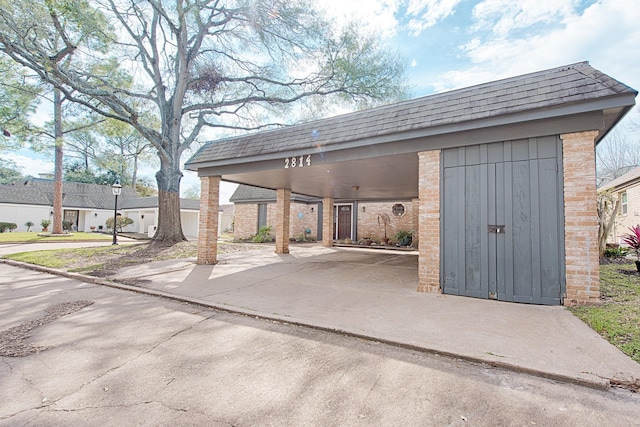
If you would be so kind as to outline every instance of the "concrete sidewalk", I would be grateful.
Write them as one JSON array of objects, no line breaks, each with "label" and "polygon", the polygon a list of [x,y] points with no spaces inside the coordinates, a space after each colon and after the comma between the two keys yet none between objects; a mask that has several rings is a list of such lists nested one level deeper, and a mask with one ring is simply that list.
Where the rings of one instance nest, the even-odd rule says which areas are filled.
[{"label": "concrete sidewalk", "polygon": [[220,309],[333,331],[416,349],[489,364],[549,378],[602,388],[617,384],[637,389],[640,384],[640,366],[601,337],[563,307],[519,304],[443,295],[417,293],[417,257],[415,253],[301,246],[291,246],[289,255],[276,255],[271,247],[253,251],[221,254],[217,265],[195,265],[193,259],[163,261],[121,269],[115,279],[135,286],[122,285],[74,274],[64,274],[80,279],[205,305]]},{"label": "concrete sidewalk", "polygon": [[192,260],[163,261],[120,270],[117,280],[132,281],[145,289],[203,304],[233,311],[336,331],[469,360],[478,361],[560,380],[600,387],[611,385],[640,385],[640,366],[601,337],[563,307],[519,304],[443,295],[417,293],[417,257],[415,253],[334,248],[330,249],[317,246],[293,246],[289,255],[275,255],[273,248],[222,255],[216,266],[195,265]]}]

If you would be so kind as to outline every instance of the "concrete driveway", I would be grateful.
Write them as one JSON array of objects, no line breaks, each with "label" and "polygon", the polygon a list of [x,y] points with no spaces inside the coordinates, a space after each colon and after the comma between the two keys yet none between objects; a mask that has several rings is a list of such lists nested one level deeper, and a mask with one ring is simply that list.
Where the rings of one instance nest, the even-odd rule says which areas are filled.
[{"label": "concrete driveway", "polygon": [[171,260],[138,265],[120,270],[115,279],[134,286],[120,285],[94,278],[71,276],[132,290],[255,316],[328,330],[416,349],[489,364],[554,379],[604,388],[613,385],[640,388],[640,366],[597,334],[563,307],[528,305],[445,295],[417,293],[417,261],[415,253],[334,248],[295,244],[288,255],[276,255],[270,245],[254,251],[221,254],[217,265],[195,265],[194,260]]},{"label": "concrete driveway", "polygon": [[[26,344],[42,347],[39,352],[23,357],[0,357],[0,426],[375,426],[466,426],[635,426],[640,418],[640,396],[625,390],[596,390],[510,372],[481,365],[313,329],[224,312],[9,266],[0,264],[0,335],[26,324],[31,326]],[[57,306],[85,300],[92,304],[49,321],[44,320]]]}]

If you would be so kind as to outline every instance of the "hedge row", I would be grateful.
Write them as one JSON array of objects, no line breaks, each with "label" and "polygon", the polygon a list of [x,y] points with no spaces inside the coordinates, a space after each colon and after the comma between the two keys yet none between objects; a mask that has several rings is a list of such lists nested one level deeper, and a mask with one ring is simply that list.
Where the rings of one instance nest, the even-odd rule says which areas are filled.
[{"label": "hedge row", "polygon": [[0,233],[2,233],[8,230],[9,231],[11,231],[17,228],[17,226],[15,223],[1,222],[0,223]]}]

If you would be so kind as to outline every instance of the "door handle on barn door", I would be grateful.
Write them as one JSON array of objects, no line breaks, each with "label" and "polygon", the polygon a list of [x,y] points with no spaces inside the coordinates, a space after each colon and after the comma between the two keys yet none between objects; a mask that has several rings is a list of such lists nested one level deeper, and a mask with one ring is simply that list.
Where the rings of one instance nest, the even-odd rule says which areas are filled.
[{"label": "door handle on barn door", "polygon": [[488,225],[488,232],[491,233],[497,233],[495,234],[505,233],[505,229],[506,229],[505,225]]}]

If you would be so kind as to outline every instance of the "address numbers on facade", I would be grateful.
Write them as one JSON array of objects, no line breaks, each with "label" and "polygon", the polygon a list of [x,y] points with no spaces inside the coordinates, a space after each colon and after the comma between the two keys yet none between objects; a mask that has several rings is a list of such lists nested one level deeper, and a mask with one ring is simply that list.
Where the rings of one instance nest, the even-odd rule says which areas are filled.
[{"label": "address numbers on facade", "polygon": [[284,159],[284,169],[291,168],[302,167],[307,166],[311,166],[311,154],[306,156],[302,156],[290,157]]}]

